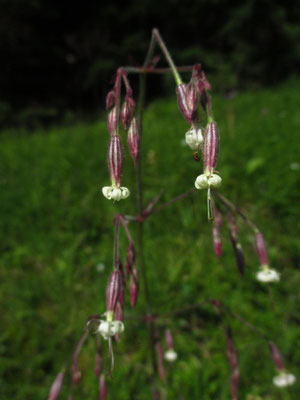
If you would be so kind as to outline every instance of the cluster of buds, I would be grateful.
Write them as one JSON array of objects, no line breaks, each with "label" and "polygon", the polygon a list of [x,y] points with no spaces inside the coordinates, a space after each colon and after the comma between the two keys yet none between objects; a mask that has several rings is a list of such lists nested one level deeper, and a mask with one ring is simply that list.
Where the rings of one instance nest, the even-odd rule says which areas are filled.
[{"label": "cluster of buds", "polygon": [[[108,164],[111,180],[111,186],[103,187],[102,192],[107,199],[117,201],[127,198],[130,193],[128,188],[121,186],[121,180],[123,167],[124,155],[121,139],[119,132],[119,123],[121,119],[125,131],[128,131],[127,136],[128,144],[130,153],[136,166],[138,161],[139,143],[139,133],[137,121],[134,115],[135,103],[132,95],[132,91],[125,71],[121,67],[117,72],[114,87],[108,94],[106,98],[106,108],[108,111],[108,127],[110,134],[110,141],[108,153]],[[124,101],[120,112],[121,83],[123,79],[126,89],[126,93]]]},{"label": "cluster of buds", "polygon": [[275,270],[270,268],[269,265],[267,246],[263,236],[261,232],[257,232],[255,235],[255,247],[260,263],[261,263],[260,270],[256,275],[257,279],[262,282],[275,282],[280,280],[280,276],[278,272]]},{"label": "cluster of buds", "polygon": [[284,368],[283,359],[281,354],[277,346],[272,342],[270,342],[270,346],[271,356],[275,366],[279,374],[273,378],[273,384],[278,387],[284,387],[289,386],[295,383],[296,379],[294,375],[290,373],[287,372]]}]

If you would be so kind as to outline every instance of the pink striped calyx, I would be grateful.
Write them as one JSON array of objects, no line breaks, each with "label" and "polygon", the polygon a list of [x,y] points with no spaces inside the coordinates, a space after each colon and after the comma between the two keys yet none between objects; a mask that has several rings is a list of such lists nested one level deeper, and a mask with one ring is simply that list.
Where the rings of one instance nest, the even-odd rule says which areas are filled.
[{"label": "pink striped calyx", "polygon": [[130,122],[134,113],[135,103],[131,95],[126,95],[124,103],[123,103],[120,116],[125,130],[126,130],[129,128]]},{"label": "pink striped calyx", "polygon": [[122,282],[121,281],[121,274],[119,270],[114,270],[111,275],[106,289],[106,304],[107,312],[114,313],[120,293],[121,289]]},{"label": "pink striped calyx", "polygon": [[122,145],[120,136],[118,135],[112,135],[110,141],[108,152],[108,164],[111,176],[112,184],[113,185],[117,185],[118,187],[120,186],[123,166],[124,153]]},{"label": "pink striped calyx", "polygon": [[193,81],[192,81],[188,84],[187,89],[187,105],[189,110],[191,114],[191,118],[194,122],[197,117],[197,113],[199,100],[199,96],[197,90]]},{"label": "pink striped calyx", "polygon": [[269,265],[268,254],[267,246],[263,236],[261,232],[257,232],[255,235],[255,246],[258,257],[262,266],[267,266]]},{"label": "pink striped calyx", "polygon": [[106,110],[107,110],[113,106],[115,105],[115,101],[116,97],[115,90],[113,89],[109,91],[106,97]]},{"label": "pink striped calyx", "polygon": [[279,371],[283,371],[284,369],[283,359],[281,354],[277,346],[272,342],[270,342],[269,345],[270,345],[271,355],[273,361],[276,367]]},{"label": "pink striped calyx", "polygon": [[219,149],[219,135],[217,125],[214,121],[208,123],[205,134],[204,141],[203,149],[204,167],[204,174],[208,177],[212,175],[216,166]]},{"label": "pink striped calyx", "polygon": [[113,107],[108,113],[108,128],[111,136],[117,134],[118,124],[117,114],[117,110],[116,107]]},{"label": "pink striped calyx", "polygon": [[187,121],[187,122],[191,124],[192,122],[192,113],[189,108],[187,101],[187,84],[185,83],[181,83],[181,84],[177,86],[176,90],[177,94],[178,105],[181,112],[184,117]]},{"label": "pink striped calyx", "polygon": [[137,302],[139,291],[139,283],[138,272],[137,268],[134,268],[132,275],[130,277],[130,299],[132,307],[136,307],[135,306]]},{"label": "pink striped calyx", "polygon": [[138,162],[139,144],[139,139],[140,139],[138,126],[135,116],[131,121],[128,131],[128,138],[127,136],[128,142],[129,150],[132,157],[133,158],[135,167],[136,167]]}]

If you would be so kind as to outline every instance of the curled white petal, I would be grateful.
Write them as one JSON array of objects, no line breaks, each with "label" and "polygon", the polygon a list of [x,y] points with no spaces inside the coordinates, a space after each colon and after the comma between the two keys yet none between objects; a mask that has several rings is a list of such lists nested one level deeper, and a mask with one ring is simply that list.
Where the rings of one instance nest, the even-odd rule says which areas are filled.
[{"label": "curled white petal", "polygon": [[172,362],[173,362],[177,359],[178,355],[177,354],[173,349],[170,349],[164,353],[164,357],[167,361]]},{"label": "curled white petal", "polygon": [[296,379],[294,375],[283,371],[279,375],[274,377],[273,380],[273,384],[278,387],[285,387],[291,385],[295,383]]},{"label": "curled white petal", "polygon": [[185,137],[185,141],[188,146],[193,150],[200,150],[203,142],[203,138],[202,131],[200,127],[195,125],[191,127],[191,129],[186,132]]},{"label": "curled white petal", "polygon": [[280,274],[276,271],[274,269],[270,269],[270,268],[266,266],[267,267],[263,267],[263,269],[256,274],[257,281],[258,280],[262,282],[276,282],[280,280]]},{"label": "curled white petal", "polygon": [[124,331],[124,325],[122,321],[107,321],[101,320],[97,331],[98,332],[101,334],[104,339],[108,339],[108,338],[121,333]]},{"label": "curled white petal", "polygon": [[119,201],[119,200],[127,198],[130,194],[129,188],[123,187],[112,186],[102,187],[102,192],[105,197],[110,200]]},{"label": "curled white petal", "polygon": [[208,188],[208,180],[205,174],[202,174],[198,176],[195,181],[195,185],[196,189],[200,189],[199,190]]},{"label": "curled white petal", "polygon": [[216,174],[212,174],[210,178],[208,180],[208,185],[214,188],[216,188],[220,186],[222,182],[222,180],[220,176]]}]

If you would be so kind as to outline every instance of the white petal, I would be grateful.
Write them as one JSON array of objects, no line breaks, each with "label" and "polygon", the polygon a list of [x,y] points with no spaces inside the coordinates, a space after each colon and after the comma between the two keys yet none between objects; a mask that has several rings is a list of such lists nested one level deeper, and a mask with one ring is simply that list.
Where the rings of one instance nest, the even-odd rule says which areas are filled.
[{"label": "white petal", "polygon": [[208,184],[212,187],[216,188],[220,186],[222,182],[222,180],[220,176],[216,174],[212,174],[212,175],[208,180]]},{"label": "white petal", "polygon": [[285,387],[294,384],[296,380],[295,375],[283,372],[279,375],[274,377],[273,380],[274,385],[278,387]]},{"label": "white petal", "polygon": [[172,349],[171,349],[167,351],[166,351],[164,355],[164,357],[167,361],[172,362],[174,362],[177,358],[178,356],[176,352]]},{"label": "white petal", "polygon": [[272,269],[266,268],[261,271],[259,271],[256,275],[257,279],[262,282],[275,282],[280,280],[280,276],[278,272]]},{"label": "white petal", "polygon": [[207,178],[205,174],[202,174],[200,175],[196,178],[195,185],[196,188],[199,189],[199,190],[208,188],[208,182]]},{"label": "white petal", "polygon": [[130,193],[129,189],[126,187],[122,187],[120,188],[121,190],[121,198],[124,199],[128,197],[129,197]]}]

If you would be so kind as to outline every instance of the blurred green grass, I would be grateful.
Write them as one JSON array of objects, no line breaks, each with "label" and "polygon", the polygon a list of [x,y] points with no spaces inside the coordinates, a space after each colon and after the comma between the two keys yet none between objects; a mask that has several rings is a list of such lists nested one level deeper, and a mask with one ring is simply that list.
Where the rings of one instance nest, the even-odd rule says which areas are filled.
[{"label": "blurred green grass", "polygon": [[[0,285],[1,328],[0,339],[0,399],[45,399],[53,378],[68,358],[90,314],[103,312],[105,308],[105,289],[112,262],[113,217],[115,213],[134,214],[136,198],[134,167],[126,150],[123,184],[131,189],[131,196],[125,201],[113,205],[101,195],[101,187],[110,184],[106,158],[108,138],[105,116],[96,123],[54,128],[31,133],[19,130],[2,132],[0,139],[1,230]],[[287,368],[299,378],[297,384],[284,392],[272,386],[272,377],[275,373],[266,343],[236,320],[228,318],[225,323],[231,323],[239,354],[241,377],[241,398],[264,399],[296,399],[299,392],[300,352],[299,266],[300,250],[299,232],[300,166],[299,158],[300,100],[300,80],[294,79],[279,87],[235,94],[230,100],[218,95],[214,99],[214,111],[221,135],[221,147],[218,167],[223,179],[222,193],[238,205],[262,230],[268,243],[271,263],[281,274],[281,282],[273,286],[274,311],[271,306],[268,288],[255,280],[258,262],[253,250],[253,235],[239,219],[240,236],[247,262],[245,278],[241,280],[238,275],[224,220],[222,262],[218,261],[212,250],[211,227],[206,220],[205,192],[200,192],[150,218],[145,225],[145,250],[153,307],[156,312],[162,313],[210,298],[218,298],[266,332],[277,344],[284,354]],[[208,306],[201,311],[161,323],[160,328],[162,335],[166,324],[171,327],[179,359],[172,368],[167,368],[168,384],[162,388],[168,399],[230,399],[229,370],[225,355],[224,327]],[[187,126],[177,110],[176,101],[172,98],[151,103],[145,113],[142,157],[146,204],[163,188],[162,202],[192,188],[197,175],[201,173],[201,164],[197,164],[183,141]],[[145,325],[129,320],[120,344],[115,346],[116,362],[113,380],[108,383],[108,398],[127,399],[148,399],[151,391],[151,369]],[[96,384],[93,372],[95,341],[91,337],[80,359],[83,377],[75,399],[96,398]],[[145,308],[141,286],[141,295],[135,312],[127,305],[127,316],[142,315]],[[121,237],[121,257],[126,258],[126,239]],[[110,364],[105,346],[104,365]],[[136,239],[136,228],[133,222],[130,229]],[[64,386],[65,398],[69,388]]]}]

